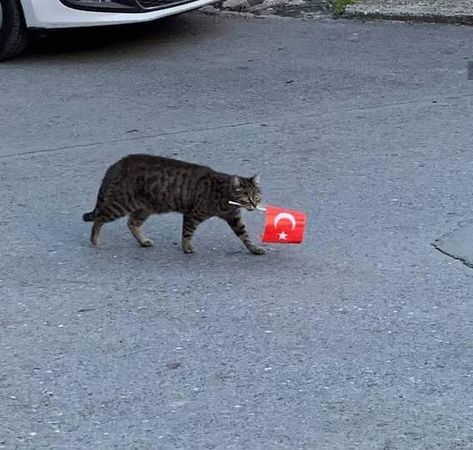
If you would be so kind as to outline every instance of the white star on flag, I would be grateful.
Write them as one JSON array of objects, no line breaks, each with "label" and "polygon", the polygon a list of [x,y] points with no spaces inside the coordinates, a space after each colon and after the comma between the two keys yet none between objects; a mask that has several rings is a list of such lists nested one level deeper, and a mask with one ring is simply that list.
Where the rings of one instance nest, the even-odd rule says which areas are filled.
[{"label": "white star on flag", "polygon": [[281,232],[280,234],[279,232],[279,240],[286,240],[287,238],[287,234],[285,232]]}]

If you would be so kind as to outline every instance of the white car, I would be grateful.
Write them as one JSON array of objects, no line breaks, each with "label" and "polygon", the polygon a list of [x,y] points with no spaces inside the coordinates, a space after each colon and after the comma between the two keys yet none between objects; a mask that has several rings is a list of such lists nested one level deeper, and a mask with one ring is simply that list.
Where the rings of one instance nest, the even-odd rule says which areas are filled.
[{"label": "white car", "polygon": [[57,29],[126,24],[151,21],[167,16],[178,14],[198,8],[214,2],[216,0],[0,0],[0,61],[17,55],[26,48],[29,29]]}]

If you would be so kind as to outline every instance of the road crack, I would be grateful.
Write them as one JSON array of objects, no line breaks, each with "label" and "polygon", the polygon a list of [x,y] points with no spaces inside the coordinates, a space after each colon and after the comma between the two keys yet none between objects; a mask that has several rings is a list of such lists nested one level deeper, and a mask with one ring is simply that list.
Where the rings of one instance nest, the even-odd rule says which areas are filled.
[{"label": "road crack", "polygon": [[436,240],[435,242],[431,244],[435,249],[444,255],[445,255],[455,260],[459,261],[467,267],[471,269],[473,269],[473,263],[470,262],[464,258],[450,253],[442,249],[437,242]]}]

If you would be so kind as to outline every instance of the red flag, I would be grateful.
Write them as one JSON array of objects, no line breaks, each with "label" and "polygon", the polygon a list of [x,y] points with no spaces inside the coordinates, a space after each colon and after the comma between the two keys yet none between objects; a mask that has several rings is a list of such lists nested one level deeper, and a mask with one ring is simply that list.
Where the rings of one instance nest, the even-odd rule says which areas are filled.
[{"label": "red flag", "polygon": [[262,239],[263,242],[283,243],[289,243],[298,244],[302,242],[307,218],[305,213],[297,211],[284,209],[270,206],[266,208],[266,222],[264,232]]}]

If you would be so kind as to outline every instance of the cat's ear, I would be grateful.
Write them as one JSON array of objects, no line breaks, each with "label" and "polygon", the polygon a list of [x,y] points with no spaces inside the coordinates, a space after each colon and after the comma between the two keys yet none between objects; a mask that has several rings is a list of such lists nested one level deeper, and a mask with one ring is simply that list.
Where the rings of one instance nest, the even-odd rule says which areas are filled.
[{"label": "cat's ear", "polygon": [[254,186],[260,186],[261,176],[262,175],[258,172],[256,175],[251,178],[251,180]]},{"label": "cat's ear", "polygon": [[236,191],[237,190],[241,189],[241,181],[239,177],[237,176],[232,176],[231,181],[232,189],[233,187]]}]

